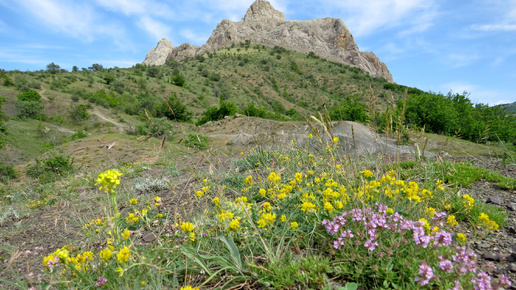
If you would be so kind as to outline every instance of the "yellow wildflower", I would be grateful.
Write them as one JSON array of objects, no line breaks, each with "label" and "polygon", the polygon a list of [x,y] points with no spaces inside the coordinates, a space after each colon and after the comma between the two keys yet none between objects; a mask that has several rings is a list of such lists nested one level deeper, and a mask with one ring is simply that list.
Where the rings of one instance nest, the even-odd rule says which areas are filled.
[{"label": "yellow wildflower", "polygon": [[269,202],[265,202],[262,207],[264,212],[271,211],[272,209],[272,207],[270,203]]},{"label": "yellow wildflower", "polygon": [[68,250],[64,249],[66,248],[64,247],[60,249],[57,249],[54,254],[61,259],[65,259],[68,258],[69,254]]},{"label": "yellow wildflower", "polygon": [[452,226],[452,227],[457,225],[458,223],[455,216],[453,215],[449,215],[447,219],[447,223]]},{"label": "yellow wildflower", "polygon": [[189,285],[185,287],[181,287],[180,290],[199,290],[199,288],[193,288],[193,287]]},{"label": "yellow wildflower", "polygon": [[98,175],[96,183],[96,185],[100,185],[98,190],[101,190],[107,193],[114,194],[115,192],[116,187],[120,184],[120,179],[119,177],[123,174],[116,170],[108,170]]},{"label": "yellow wildflower", "polygon": [[267,224],[267,222],[263,219],[259,219],[257,223],[258,227],[258,228],[262,228],[266,226]]},{"label": "yellow wildflower", "polygon": [[130,205],[134,205],[137,204],[138,200],[137,202],[137,199],[133,198],[129,200],[130,204]]},{"label": "yellow wildflower", "polygon": [[116,273],[117,272],[119,273],[119,277],[122,277],[124,272],[124,269],[121,267],[117,267],[116,269]]},{"label": "yellow wildflower", "polygon": [[195,241],[195,235],[196,237],[195,232],[191,232],[189,235],[190,242],[191,240],[192,242]]},{"label": "yellow wildflower", "polygon": [[457,236],[457,240],[459,240],[459,242],[464,243],[465,243],[466,240],[466,236],[462,233],[458,233]]},{"label": "yellow wildflower", "polygon": [[333,144],[336,144],[339,140],[339,138],[338,137],[334,137],[332,140]]},{"label": "yellow wildflower", "polygon": [[181,225],[181,230],[183,230],[185,232],[189,232],[194,230],[194,227],[192,223],[187,222],[183,222]]},{"label": "yellow wildflower", "polygon": [[286,221],[286,216],[283,214],[281,217],[281,221],[284,222]]},{"label": "yellow wildflower", "polygon": [[232,230],[236,230],[240,228],[240,223],[238,217],[237,219],[233,219],[229,224],[229,229]]},{"label": "yellow wildflower", "polygon": [[274,172],[271,172],[268,177],[268,180],[269,182],[274,184],[280,182],[281,178],[282,177]]},{"label": "yellow wildflower", "polygon": [[329,202],[325,202],[324,206],[324,210],[330,213],[334,210],[333,205]]},{"label": "yellow wildflower", "polygon": [[112,256],[113,253],[112,252],[109,248],[106,248],[101,251],[100,250],[99,256],[103,259],[101,260],[105,261],[109,260]]},{"label": "yellow wildflower", "polygon": [[117,259],[120,263],[124,263],[128,261],[128,260],[131,256],[129,248],[126,246],[123,247],[117,254]]},{"label": "yellow wildflower", "polygon": [[291,224],[291,228],[294,230],[296,230],[298,226],[298,223],[296,222],[292,222]]},{"label": "yellow wildflower", "polygon": [[427,207],[426,209],[426,213],[429,217],[433,217],[435,214],[436,209],[431,207]]},{"label": "yellow wildflower", "polygon": [[301,210],[305,212],[308,211],[310,211],[315,208],[315,205],[313,203],[305,201],[301,206]]},{"label": "yellow wildflower", "polygon": [[365,169],[367,170],[362,171],[361,173],[366,177],[372,177],[373,175],[373,173],[369,170]]},{"label": "yellow wildflower", "polygon": [[253,181],[253,180],[252,176],[247,176],[244,180],[244,182],[243,183],[247,185],[251,184]]},{"label": "yellow wildflower", "polygon": [[123,233],[120,235],[125,239],[123,240],[127,240],[130,236],[131,234],[129,230],[127,229],[125,229]]}]

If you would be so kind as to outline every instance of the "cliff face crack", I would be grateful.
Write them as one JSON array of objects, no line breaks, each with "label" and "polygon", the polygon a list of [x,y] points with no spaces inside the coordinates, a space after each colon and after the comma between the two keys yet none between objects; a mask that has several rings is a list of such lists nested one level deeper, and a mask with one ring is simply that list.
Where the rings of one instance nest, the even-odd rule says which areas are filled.
[{"label": "cliff face crack", "polygon": [[274,9],[268,1],[257,0],[250,7],[242,20],[235,22],[225,19],[221,21],[205,44],[201,47],[191,45],[187,43],[175,47],[166,39],[161,39],[157,46],[149,51],[143,63],[147,65],[161,65],[170,59],[178,61],[184,58],[203,54],[233,45],[249,41],[253,44],[259,44],[271,47],[276,46],[306,54],[312,52],[325,59],[357,67],[374,77],[383,77],[389,82],[393,82],[393,78],[385,63],[381,62],[373,52],[361,52],[355,42],[351,33],[341,19],[328,17],[320,19],[301,21],[296,20],[286,21],[284,14]]}]

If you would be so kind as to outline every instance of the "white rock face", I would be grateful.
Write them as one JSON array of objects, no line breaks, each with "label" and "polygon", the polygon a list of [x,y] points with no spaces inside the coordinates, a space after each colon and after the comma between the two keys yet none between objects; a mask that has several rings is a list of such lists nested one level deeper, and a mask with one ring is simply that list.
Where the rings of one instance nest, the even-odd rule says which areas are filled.
[{"label": "white rock face", "polygon": [[169,55],[174,47],[171,42],[167,39],[163,37],[158,43],[156,47],[151,49],[147,54],[144,61],[143,60],[143,64],[148,65],[164,65]]},{"label": "white rock face", "polygon": [[229,46],[247,41],[253,44],[258,44],[270,47],[276,46],[306,54],[313,52],[317,55],[328,60],[358,67],[374,77],[382,77],[393,83],[393,78],[386,65],[378,59],[373,52],[361,52],[354,40],[352,35],[341,19],[333,18],[326,18],[303,21],[286,21],[284,14],[274,9],[268,1],[256,0],[251,6],[242,20],[237,22],[224,19],[219,23],[206,43],[200,48],[186,44],[180,49],[174,47],[174,53],[170,52],[167,58],[177,60],[214,51]]}]

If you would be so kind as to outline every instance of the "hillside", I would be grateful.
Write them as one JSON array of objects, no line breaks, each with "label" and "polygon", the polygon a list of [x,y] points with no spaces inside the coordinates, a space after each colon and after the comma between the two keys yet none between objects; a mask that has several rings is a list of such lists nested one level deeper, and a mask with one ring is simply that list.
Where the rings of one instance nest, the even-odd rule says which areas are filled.
[{"label": "hillside", "polygon": [[515,102],[511,104],[506,104],[500,105],[505,108],[507,112],[513,114],[513,115],[516,114],[516,102]]},{"label": "hillside", "polygon": [[[493,258],[497,270],[487,270],[497,285],[516,278],[513,266],[513,229],[516,224],[513,197],[516,186],[513,120],[501,107],[474,106],[462,95],[439,95],[374,78],[359,69],[325,60],[312,53],[304,54],[279,48],[241,43],[203,55],[155,66],[136,65],[129,69],[104,68],[99,64],[69,73],[50,63],[46,70],[32,72],[0,71],[0,96],[5,97],[0,117],[0,136],[5,146],[0,150],[0,278],[0,288],[58,287],[67,288],[110,287],[116,289],[205,287],[210,288],[237,287],[249,289],[278,288],[353,288],[356,283],[367,289],[384,287],[419,288],[421,260],[432,266],[440,281],[431,281],[433,288],[451,288],[458,275],[439,270],[439,256],[452,257],[457,246],[468,245],[469,257],[476,253],[475,271],[459,276],[466,289]],[[328,225],[358,210],[386,218],[403,216],[420,238],[440,245],[424,247],[411,231],[404,236],[380,226],[372,241],[359,239],[343,246]],[[349,219],[349,229],[358,237],[373,236]]]},{"label": "hillside", "polygon": [[[109,130],[101,124],[109,126],[114,124],[100,117],[99,112],[107,110],[117,115],[112,118],[133,128],[142,122],[145,109],[152,116],[156,116],[155,108],[163,103],[162,98],[167,99],[174,95],[193,112],[193,120],[197,120],[208,107],[218,105],[219,100],[232,101],[241,112],[250,104],[269,113],[270,117],[281,120],[303,120],[298,114],[307,115],[320,110],[323,102],[329,107],[338,105],[349,97],[354,97],[365,102],[370,96],[369,86],[371,86],[380,106],[386,106],[390,93],[382,87],[386,82],[382,79],[372,78],[358,69],[349,67],[278,48],[270,49],[259,46],[247,46],[243,45],[221,50],[210,54],[178,62],[173,61],[159,67],[148,67],[140,65],[127,69],[118,69],[86,70],[74,72],[59,71],[54,73],[48,71],[26,72],[11,71],[1,73],[3,86],[0,86],[0,95],[5,96],[7,101],[4,105],[4,110],[8,116],[13,116],[17,113],[14,104],[17,96],[22,90],[33,89],[41,94],[45,117],[40,123],[35,122],[32,126],[41,129],[57,127],[64,129],[56,130],[55,136],[49,136],[46,141],[56,145],[63,144],[67,129],[76,132],[85,129],[86,133]],[[77,105],[89,103],[90,118],[88,122],[72,120],[70,113]],[[16,140],[25,129],[21,128],[13,131],[8,143],[17,148]],[[173,84],[175,76],[184,77],[184,84],[178,85]],[[16,127],[25,127],[14,119],[9,122]],[[41,149],[45,138],[38,140]],[[41,150],[30,156],[35,158]]]}]

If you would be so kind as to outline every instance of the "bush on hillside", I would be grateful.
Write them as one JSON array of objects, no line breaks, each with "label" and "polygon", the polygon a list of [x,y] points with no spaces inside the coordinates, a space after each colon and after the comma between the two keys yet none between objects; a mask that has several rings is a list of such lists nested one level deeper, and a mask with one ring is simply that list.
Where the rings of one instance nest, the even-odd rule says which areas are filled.
[{"label": "bush on hillside", "polygon": [[87,111],[88,109],[88,105],[86,104],[78,104],[80,105],[73,106],[70,112],[70,118],[75,121],[81,121],[89,119],[90,116]]},{"label": "bush on hillside", "polygon": [[17,98],[15,105],[18,111],[18,116],[23,119],[28,119],[32,118],[36,119],[41,117],[41,113],[44,107],[41,102],[41,96],[36,91],[32,90],[28,90],[28,91],[21,93]]},{"label": "bush on hillside", "polygon": [[41,180],[39,182],[45,183],[52,182],[57,180],[61,177],[73,172],[74,169],[73,164],[73,159],[67,156],[58,154],[55,154],[50,157],[42,160],[36,159],[36,164],[35,164],[27,169],[26,174],[30,177]]},{"label": "bush on hillside", "polygon": [[5,164],[0,162],[0,182],[7,183],[11,180],[17,178],[17,174],[12,165]]},{"label": "bush on hillside", "polygon": [[206,135],[202,133],[192,132],[191,132],[187,134],[187,139],[185,140],[185,144],[186,146],[202,150],[202,149],[206,149],[208,146],[208,139]]},{"label": "bush on hillside", "polygon": [[153,118],[152,123],[148,122],[138,125],[136,129],[137,134],[150,136],[158,138],[168,137],[174,135],[177,130],[172,121],[167,118],[163,117],[161,118]]},{"label": "bush on hillside", "polygon": [[336,106],[332,106],[329,110],[329,114],[332,120],[342,120],[360,122],[365,122],[368,118],[365,108],[365,104],[361,103],[357,98],[353,98],[347,97],[345,101]]},{"label": "bush on hillside", "polygon": [[179,122],[187,122],[191,121],[192,117],[192,112],[187,109],[186,105],[184,105],[175,93],[166,100],[166,103],[165,99],[161,104],[157,106],[156,111],[156,115],[159,117],[165,117],[171,120],[175,120]]},{"label": "bush on hillside", "polygon": [[237,107],[231,102],[220,101],[219,107],[211,107],[204,111],[203,114],[204,116],[196,122],[196,125],[201,125],[206,123],[209,121],[216,121],[221,120],[226,116],[230,116],[234,115],[237,111]]}]

